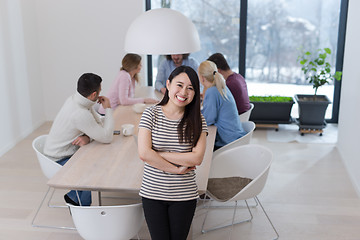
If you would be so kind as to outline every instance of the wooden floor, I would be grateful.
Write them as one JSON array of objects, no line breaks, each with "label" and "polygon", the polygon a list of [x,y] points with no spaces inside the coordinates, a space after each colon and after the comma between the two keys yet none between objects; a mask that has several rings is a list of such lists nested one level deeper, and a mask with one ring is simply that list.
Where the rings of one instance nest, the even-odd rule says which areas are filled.
[{"label": "wooden floor", "polygon": [[[274,159],[265,190],[258,196],[278,231],[280,235],[280,239],[291,240],[309,239],[314,240],[360,240],[360,200],[352,186],[335,145],[331,144],[270,143],[266,139],[266,130],[259,129],[254,132],[252,143],[263,145],[270,148],[274,154]],[[30,225],[32,219],[39,204],[47,189],[46,179],[41,172],[34,152],[30,144],[34,138],[49,131],[50,123],[46,123],[18,144],[10,151],[0,158],[0,240],[48,240],[76,240],[81,238],[76,231],[35,228]],[[238,225],[233,228],[231,239],[257,240],[268,239],[273,239],[275,235],[261,210],[257,207],[253,209],[254,218],[252,222]],[[216,240],[229,238],[229,228],[219,230],[204,234],[199,233],[205,212],[200,202],[193,223],[193,239]],[[49,209],[45,207],[40,211],[38,221],[45,224],[72,225],[71,217],[67,209]],[[207,226],[213,226],[224,223],[233,216],[230,209],[211,210]],[[55,202],[62,204],[64,191],[57,191],[54,196]],[[140,234],[141,239],[149,239],[145,225]],[[245,210],[239,210],[238,219],[247,216]]]}]

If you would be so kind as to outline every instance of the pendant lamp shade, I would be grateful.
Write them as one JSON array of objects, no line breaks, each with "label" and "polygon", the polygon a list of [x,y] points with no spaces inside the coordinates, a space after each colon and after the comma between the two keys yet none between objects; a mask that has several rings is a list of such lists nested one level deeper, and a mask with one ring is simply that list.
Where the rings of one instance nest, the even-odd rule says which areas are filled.
[{"label": "pendant lamp shade", "polygon": [[198,33],[195,26],[192,21],[179,12],[168,8],[160,8],[158,9],[153,9],[145,12],[136,18],[129,27],[125,39],[125,51],[129,53],[145,54],[149,55],[154,54],[159,55],[182,54],[195,52],[200,50],[200,42]]}]

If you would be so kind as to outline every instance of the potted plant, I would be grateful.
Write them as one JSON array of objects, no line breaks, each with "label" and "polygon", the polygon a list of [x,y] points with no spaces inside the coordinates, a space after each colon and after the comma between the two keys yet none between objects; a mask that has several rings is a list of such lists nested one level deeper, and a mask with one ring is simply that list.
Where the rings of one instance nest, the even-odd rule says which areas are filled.
[{"label": "potted plant", "polygon": [[322,49],[317,49],[313,54],[309,51],[303,52],[301,54],[298,58],[299,63],[303,66],[301,69],[305,75],[306,80],[312,85],[315,92],[311,95],[299,94],[295,95],[295,99],[298,103],[299,115],[298,123],[301,128],[306,128],[321,129],[326,126],[325,117],[325,113],[327,108],[330,101],[326,95],[317,95],[318,88],[334,80],[340,80],[343,72],[336,71],[333,75],[331,72],[331,65],[329,62],[328,58],[331,54],[331,50],[328,48],[324,48]]},{"label": "potted plant", "polygon": [[249,120],[254,122],[258,124],[271,124],[288,123],[292,122],[291,114],[291,110],[294,103],[293,97],[281,96],[250,96],[249,98],[250,102],[254,104],[254,108],[251,113]]}]

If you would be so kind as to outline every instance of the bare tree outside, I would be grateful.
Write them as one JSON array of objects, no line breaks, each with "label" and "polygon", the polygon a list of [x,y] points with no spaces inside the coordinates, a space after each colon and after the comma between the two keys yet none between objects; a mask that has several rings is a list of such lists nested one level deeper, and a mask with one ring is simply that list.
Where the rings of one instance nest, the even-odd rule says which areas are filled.
[{"label": "bare tree outside", "polygon": [[[334,0],[326,1],[320,0],[314,1],[307,0],[297,1],[299,0],[277,1],[261,0],[263,1],[249,1],[248,12],[248,34],[247,38],[246,75],[246,80],[251,81],[273,83],[298,84],[307,84],[296,60],[299,53],[299,49],[304,48],[312,51],[322,47],[327,46],[336,52],[336,47],[338,27],[340,0]],[[335,66],[335,56],[332,60],[332,65]]]},{"label": "bare tree outside", "polygon": [[[340,3],[341,0],[248,0],[246,63],[246,82],[289,84],[303,85],[307,84],[303,75],[297,59],[301,47],[310,50],[327,47],[336,53]],[[238,71],[239,61],[239,51],[240,1],[230,0],[226,1],[218,0],[153,0],[151,4],[152,8],[169,7],[181,12],[193,21],[199,32],[202,50],[190,55],[200,62],[206,59],[215,52],[220,52],[224,54],[233,70]],[[335,66],[336,54],[332,55],[331,65]],[[155,57],[154,66],[158,66]],[[156,76],[157,69],[153,69]]]}]

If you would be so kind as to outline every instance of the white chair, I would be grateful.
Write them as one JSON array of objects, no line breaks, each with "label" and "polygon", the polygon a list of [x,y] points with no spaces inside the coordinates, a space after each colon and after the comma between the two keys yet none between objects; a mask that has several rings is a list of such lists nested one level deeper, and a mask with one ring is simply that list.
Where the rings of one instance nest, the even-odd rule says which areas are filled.
[{"label": "white chair", "polygon": [[249,120],[251,113],[252,109],[253,111],[254,105],[253,103],[250,103],[250,109],[247,111],[241,114],[239,114],[240,121],[243,122],[249,121]]},{"label": "white chair", "polygon": [[214,151],[213,156],[214,157],[222,152],[235,147],[238,146],[249,144],[251,140],[252,136],[256,126],[254,122],[250,121],[245,121],[247,122],[242,122],[243,129],[247,132],[247,134],[240,138]]},{"label": "white chair", "polygon": [[[41,135],[33,140],[32,145],[32,146],[36,153],[39,164],[44,175],[49,179],[53,177],[62,166],[54,161],[55,160],[43,154],[43,151],[46,139],[48,135]],[[73,230],[76,228],[70,227],[53,226],[47,225],[38,225],[34,223],[37,216],[50,190],[49,186],[48,189],[41,202],[31,223],[33,227],[57,228],[62,229],[69,229]],[[50,205],[50,201],[53,195],[54,191],[53,191],[49,199],[48,204],[49,207],[66,207],[65,205],[63,206],[52,206]]]},{"label": "white chair", "polygon": [[[209,178],[208,186],[206,194],[213,200],[219,202],[235,202],[235,205],[231,224],[210,229],[204,230],[205,223],[210,207],[210,205],[206,213],[202,228],[202,233],[234,225],[239,223],[252,221],[253,216],[247,202],[248,199],[253,198],[258,202],[276,234],[278,239],[279,235],[262,205],[257,196],[264,188],[272,161],[272,152],[268,149],[260,145],[248,144],[249,145],[238,146],[227,150],[219,154],[213,159]],[[247,208],[250,214],[250,218],[236,223],[234,222],[237,208],[237,202],[240,200],[245,200]],[[229,234],[231,236],[232,227]],[[212,201],[207,201],[211,204]]]},{"label": "white chair", "polygon": [[68,204],[72,215],[73,221],[80,236],[86,240],[128,240],[138,234],[144,222],[144,215],[142,205],[142,203],[136,203],[136,204],[112,206],[75,206]]}]

